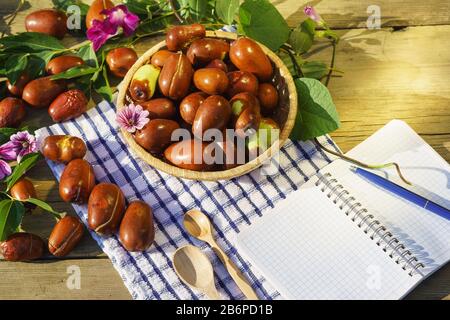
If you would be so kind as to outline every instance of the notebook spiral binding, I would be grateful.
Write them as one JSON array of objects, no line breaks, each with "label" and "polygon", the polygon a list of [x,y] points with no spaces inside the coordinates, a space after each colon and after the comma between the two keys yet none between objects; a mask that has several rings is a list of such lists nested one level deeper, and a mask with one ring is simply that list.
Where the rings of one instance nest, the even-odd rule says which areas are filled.
[{"label": "notebook spiral binding", "polygon": [[333,200],[334,204],[340,203],[338,207],[342,211],[356,223],[359,228],[363,229],[365,234],[370,234],[370,239],[376,241],[376,244],[381,247],[384,252],[388,253],[389,257],[395,260],[396,263],[401,266],[403,270],[408,271],[408,275],[412,276],[416,273],[421,274],[419,269],[426,266],[421,262],[384,226],[373,215],[369,213],[367,209],[362,207],[362,204],[355,199],[330,173],[321,174],[315,185],[331,199],[334,196]]}]

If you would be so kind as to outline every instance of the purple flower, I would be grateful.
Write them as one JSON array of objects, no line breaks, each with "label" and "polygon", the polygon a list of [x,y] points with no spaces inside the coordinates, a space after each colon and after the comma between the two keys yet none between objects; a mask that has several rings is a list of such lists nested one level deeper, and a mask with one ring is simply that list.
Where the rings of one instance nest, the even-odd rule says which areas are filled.
[{"label": "purple flower", "polygon": [[10,141],[3,146],[12,150],[17,154],[17,161],[20,162],[22,158],[26,155],[37,151],[37,147],[36,140],[35,136],[31,135],[26,131],[22,131],[15,134],[10,137]]},{"label": "purple flower", "polygon": [[310,6],[306,6],[304,9],[304,13],[311,19],[315,21],[316,23],[321,24],[323,23],[323,20],[320,15],[314,8],[315,7]]},{"label": "purple flower", "polygon": [[93,20],[92,26],[88,29],[87,34],[88,39],[92,41],[95,52],[110,38],[118,34],[119,28],[122,28],[125,35],[128,36],[132,35],[139,23],[139,17],[129,11],[125,5],[119,5],[110,9],[101,10],[101,13],[107,16],[103,21]]},{"label": "purple flower", "polygon": [[0,159],[0,180],[1,180],[10,175],[12,172],[11,168],[8,163],[3,160]]},{"label": "purple flower", "polygon": [[145,110],[139,105],[130,104],[122,110],[117,113],[116,120],[120,127],[131,133],[133,133],[137,130],[141,129],[150,121],[149,117],[149,111]]},{"label": "purple flower", "polygon": [[92,41],[94,50],[96,51],[110,38],[114,36],[117,32],[117,28],[114,27],[109,21],[105,20],[106,21],[93,20],[92,25],[87,31],[87,38]]},{"label": "purple flower", "polygon": [[102,14],[106,15],[110,23],[117,28],[122,27],[125,35],[130,36],[134,31],[137,27],[139,23],[139,17],[136,15],[130,12],[126,6],[122,4],[123,5],[118,5],[110,9],[106,9],[102,11]]},{"label": "purple flower", "polygon": [[0,146],[0,159],[3,159],[8,161],[15,160],[16,160],[17,156],[17,154],[14,148],[10,145],[7,144],[9,143],[3,144],[5,145]]}]

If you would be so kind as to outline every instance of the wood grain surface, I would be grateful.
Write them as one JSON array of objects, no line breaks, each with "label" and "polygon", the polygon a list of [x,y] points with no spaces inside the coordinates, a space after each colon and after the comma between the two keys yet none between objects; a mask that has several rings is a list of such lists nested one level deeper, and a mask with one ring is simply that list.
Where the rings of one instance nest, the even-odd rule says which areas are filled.
[{"label": "wood grain surface", "polygon": [[[274,4],[293,27],[305,19],[301,9],[306,5],[314,5],[332,27],[337,29],[342,39],[337,47],[336,68],[345,72],[342,76],[333,78],[329,87],[341,118],[342,126],[331,136],[345,152],[359,143],[390,120],[395,118],[405,120],[446,160],[450,162],[450,2],[446,0],[414,1],[398,1],[382,0],[376,2],[381,10],[382,29],[369,31],[366,27],[368,6],[374,1],[357,0],[300,1],[295,0],[274,0]],[[92,238],[86,233],[81,243],[65,261],[48,257],[36,263],[12,263],[0,261],[0,299],[131,299],[118,274]],[[43,161],[29,173],[37,188],[38,197],[47,201],[58,210],[74,214],[71,206],[62,202],[58,194],[58,186],[47,165]],[[416,299],[442,299],[450,293],[450,266],[447,265],[416,288],[407,298]],[[29,0],[11,27],[7,29],[4,17],[15,9],[18,0],[2,0],[0,8],[0,32],[4,30],[8,33],[24,31],[24,17],[30,12],[39,8],[51,7],[51,0]],[[54,223],[48,214],[36,212],[24,219],[24,228],[47,238]],[[330,62],[331,48],[325,43],[316,43],[310,58]],[[66,284],[70,277],[67,268],[71,266],[79,266],[81,274],[81,289],[69,289]],[[52,124],[45,110],[37,110],[28,115],[28,123],[40,126]],[[162,38],[139,43],[136,49],[140,55]],[[64,43],[70,46],[80,40],[66,36]]]}]

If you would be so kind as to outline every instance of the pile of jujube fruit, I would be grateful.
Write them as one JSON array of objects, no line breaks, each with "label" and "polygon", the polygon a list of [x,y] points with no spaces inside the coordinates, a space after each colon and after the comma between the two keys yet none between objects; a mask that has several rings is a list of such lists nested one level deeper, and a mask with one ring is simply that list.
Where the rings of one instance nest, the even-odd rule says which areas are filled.
[{"label": "pile of jujube fruit", "polygon": [[[166,34],[166,47],[153,54],[147,63],[138,68],[130,81],[126,96],[126,102],[138,105],[149,112],[150,121],[141,129],[133,134],[135,141],[148,152],[180,168],[197,171],[227,170],[241,164],[236,161],[237,151],[235,140],[207,141],[204,137],[204,133],[211,128],[223,132],[227,129],[235,129],[235,138],[247,139],[252,135],[263,129],[279,130],[280,125],[273,119],[273,115],[279,104],[279,93],[273,83],[275,66],[259,45],[249,38],[241,37],[233,41],[217,38],[207,38],[204,26],[199,24],[183,26],[172,26]],[[196,160],[194,152],[203,152],[212,143],[219,143],[219,150],[224,153],[219,159],[225,159],[222,163],[208,163]],[[190,138],[174,142],[171,134],[180,127],[189,130]],[[245,162],[251,159],[250,155],[261,151],[257,143],[250,148],[247,142]],[[196,140],[201,147],[200,151],[194,145]],[[226,143],[233,143],[233,148],[226,147]]]}]

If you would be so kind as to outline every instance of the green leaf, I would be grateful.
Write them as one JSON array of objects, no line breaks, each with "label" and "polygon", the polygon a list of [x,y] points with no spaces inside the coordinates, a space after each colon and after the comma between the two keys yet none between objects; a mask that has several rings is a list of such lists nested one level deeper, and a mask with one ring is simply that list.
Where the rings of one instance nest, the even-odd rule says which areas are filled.
[{"label": "green leaf", "polygon": [[320,38],[325,38],[333,40],[337,43],[339,42],[339,37],[337,34],[337,33],[330,29],[326,29],[324,30],[319,30],[315,32],[315,35]]},{"label": "green leaf", "polygon": [[338,113],[327,88],[319,81],[315,79],[304,78],[300,78],[295,80],[298,97],[298,109],[296,121],[293,129],[290,138],[294,140],[307,140],[315,138],[331,132],[339,128],[340,124]]},{"label": "green leaf", "polygon": [[152,10],[156,9],[158,5],[155,0],[125,0],[124,3],[127,6],[128,10],[140,16],[145,16],[149,18],[153,17],[152,16]]},{"label": "green leaf", "polygon": [[232,24],[239,8],[239,0],[217,0],[215,6],[216,12],[219,18],[225,22],[227,24]]},{"label": "green leaf", "polygon": [[267,0],[245,0],[241,5],[239,9],[239,28],[245,35],[258,41],[270,48],[273,52],[277,50],[288,40],[290,29],[284,19],[275,7]]},{"label": "green leaf", "polygon": [[82,16],[86,15],[89,9],[89,5],[88,5],[81,0],[52,0],[53,6],[57,9],[64,10],[62,11],[67,11],[68,7],[72,5],[76,5],[80,8],[80,12]]},{"label": "green leaf", "polygon": [[22,203],[18,201],[11,200],[10,199],[0,201],[0,241],[4,241],[8,236],[15,232],[20,225],[25,211],[25,209]]},{"label": "green leaf", "polygon": [[92,67],[97,67],[99,66],[95,52],[93,49],[92,43],[88,43],[90,44],[83,46],[78,50],[77,55],[84,60],[85,64],[86,64]]},{"label": "green leaf", "polygon": [[96,67],[91,67],[84,65],[80,65],[82,66],[76,66],[58,74],[52,76],[51,78],[52,80],[63,79],[70,79],[83,76],[86,75],[92,74],[100,70]]},{"label": "green leaf", "polygon": [[107,71],[105,67],[103,67],[102,71],[98,73],[98,75],[93,84],[93,87],[94,91],[101,95],[104,99],[108,101],[112,101],[112,90],[109,83],[107,75]]},{"label": "green leaf", "polygon": [[14,184],[32,167],[34,166],[41,157],[41,153],[31,153],[26,155],[22,158],[22,159],[20,163],[15,166],[11,175],[6,179],[7,187],[6,191],[9,191]]},{"label": "green leaf", "polygon": [[313,78],[319,80],[321,79],[328,74],[329,70],[329,68],[327,64],[323,62],[317,61],[308,61],[303,64],[300,67],[304,77],[309,78]]},{"label": "green leaf", "polygon": [[24,53],[29,52],[36,52],[48,50],[53,50],[53,51],[65,49],[61,42],[55,38],[51,36],[41,33],[31,32],[18,33],[20,34],[8,36],[0,39],[0,43],[6,48],[10,49],[11,48],[21,48],[29,49],[23,51]]},{"label": "green leaf", "polygon": [[207,10],[208,5],[208,1],[206,0],[188,0],[188,4],[190,9],[190,17],[195,20],[193,21],[199,22],[205,17]]},{"label": "green leaf", "polygon": [[308,19],[303,21],[300,26],[292,31],[289,37],[288,43],[289,43],[297,54],[302,54],[308,51],[312,46],[314,40],[315,30],[315,23],[312,19]]},{"label": "green leaf", "polygon": [[47,203],[41,200],[34,198],[29,198],[25,201],[27,202],[35,205],[52,214],[54,217],[59,219],[60,218],[64,215],[64,213],[60,213],[56,211]]},{"label": "green leaf", "polygon": [[9,141],[11,135],[17,133],[19,130],[15,128],[0,128],[0,145],[1,145]]},{"label": "green leaf", "polygon": [[19,77],[27,67],[28,59],[29,54],[13,54],[6,60],[5,67],[6,75],[9,80],[12,84],[16,84],[15,83]]}]

